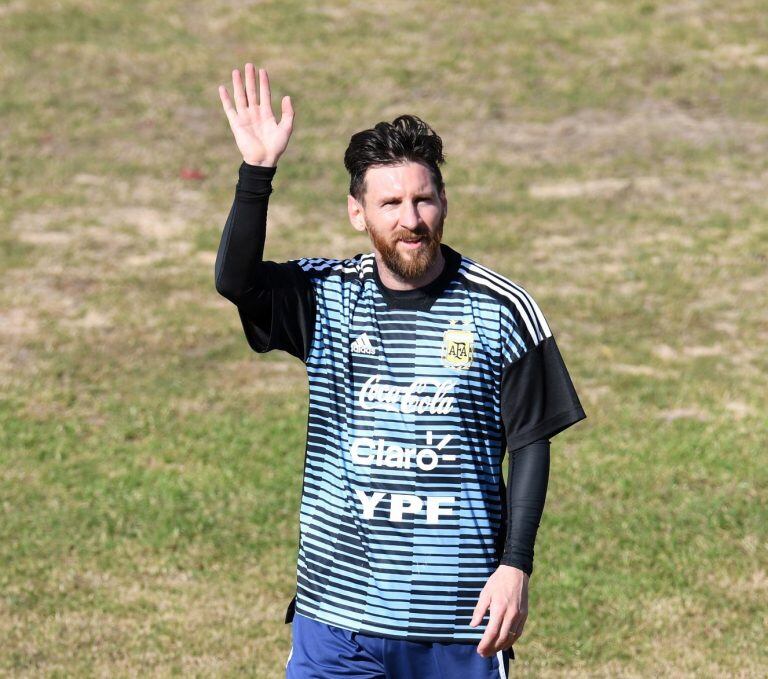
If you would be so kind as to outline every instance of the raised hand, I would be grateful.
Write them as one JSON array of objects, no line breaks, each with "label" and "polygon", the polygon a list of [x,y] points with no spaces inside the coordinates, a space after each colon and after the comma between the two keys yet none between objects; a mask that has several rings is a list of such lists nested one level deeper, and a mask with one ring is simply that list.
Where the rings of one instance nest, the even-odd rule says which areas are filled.
[{"label": "raised hand", "polygon": [[278,124],[272,111],[270,85],[266,69],[259,69],[259,97],[256,93],[256,73],[253,63],[247,63],[245,67],[245,89],[238,69],[232,70],[232,78],[235,104],[233,105],[226,87],[221,84],[218,89],[221,101],[236,142],[245,162],[249,164],[274,167],[286,148],[293,128],[294,110],[289,96],[283,96],[281,103],[281,119]]}]

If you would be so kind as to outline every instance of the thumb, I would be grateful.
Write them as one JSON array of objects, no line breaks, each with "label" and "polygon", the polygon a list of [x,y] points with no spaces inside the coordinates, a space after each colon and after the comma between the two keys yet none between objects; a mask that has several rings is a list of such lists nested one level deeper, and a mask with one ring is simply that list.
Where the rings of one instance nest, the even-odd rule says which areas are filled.
[{"label": "thumb", "polygon": [[480,596],[477,604],[474,610],[472,619],[469,626],[475,627],[481,622],[484,615],[490,604],[490,595],[483,590]]},{"label": "thumb", "polygon": [[295,114],[290,97],[287,95],[281,99],[281,118],[279,126],[285,129],[291,130]]}]

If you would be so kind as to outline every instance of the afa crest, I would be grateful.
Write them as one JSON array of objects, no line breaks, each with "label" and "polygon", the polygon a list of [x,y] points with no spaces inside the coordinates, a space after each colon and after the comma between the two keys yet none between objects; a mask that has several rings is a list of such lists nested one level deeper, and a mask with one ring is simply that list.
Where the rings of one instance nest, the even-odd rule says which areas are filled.
[{"label": "afa crest", "polygon": [[[470,330],[451,327],[450,329],[446,330],[443,337],[442,352],[441,356],[444,366],[456,369],[468,369],[471,365],[473,357],[473,351],[474,335]],[[454,326],[454,320],[450,324]]]}]

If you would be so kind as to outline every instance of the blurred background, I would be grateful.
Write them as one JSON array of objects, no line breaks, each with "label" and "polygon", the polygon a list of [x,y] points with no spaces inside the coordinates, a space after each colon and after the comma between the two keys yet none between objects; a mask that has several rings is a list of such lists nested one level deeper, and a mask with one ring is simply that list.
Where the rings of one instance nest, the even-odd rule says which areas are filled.
[{"label": "blurred background", "polygon": [[526,287],[540,304],[558,341],[589,419],[553,439],[550,489],[537,541],[528,622],[516,649],[515,676],[765,676],[768,585],[768,355],[768,205],[768,31],[764,2],[752,1],[609,2],[265,1],[8,0],[0,3],[0,267],[0,673],[15,676],[282,676],[291,636],[282,616],[293,593],[307,405],[304,365],[286,354],[255,355],[247,346],[235,308],[213,288],[213,262],[241,163],[216,91],[246,60],[269,70],[275,111],[288,93],[296,110],[295,132],[275,176],[265,257],[277,261],[306,256],[347,257],[371,248],[347,221],[344,151],[352,133],[407,112],[423,117],[444,138],[449,209],[444,242]]}]

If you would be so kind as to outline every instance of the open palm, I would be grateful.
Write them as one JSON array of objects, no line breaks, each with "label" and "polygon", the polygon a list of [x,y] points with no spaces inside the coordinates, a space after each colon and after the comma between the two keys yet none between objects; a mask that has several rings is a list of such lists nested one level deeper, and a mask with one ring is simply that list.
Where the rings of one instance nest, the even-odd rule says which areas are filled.
[{"label": "open palm", "polygon": [[283,96],[281,104],[281,119],[278,124],[272,111],[270,85],[266,69],[259,69],[259,97],[256,92],[256,73],[253,63],[247,63],[245,67],[245,89],[239,69],[233,69],[232,78],[235,104],[234,106],[224,85],[219,86],[219,95],[237,145],[246,163],[253,165],[276,166],[278,160],[285,150],[293,128],[294,110],[289,96]]}]

